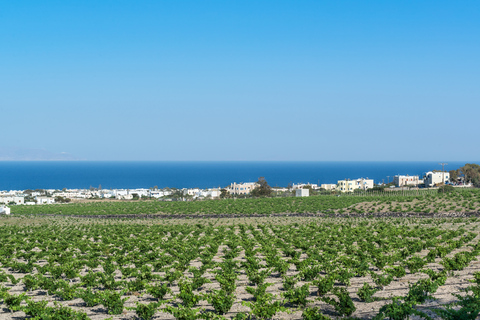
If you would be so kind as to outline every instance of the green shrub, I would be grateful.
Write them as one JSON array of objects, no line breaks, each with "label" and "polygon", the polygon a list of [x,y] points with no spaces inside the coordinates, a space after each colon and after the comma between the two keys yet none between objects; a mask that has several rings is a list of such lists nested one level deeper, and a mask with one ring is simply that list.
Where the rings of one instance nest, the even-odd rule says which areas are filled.
[{"label": "green shrub", "polygon": [[358,289],[357,294],[360,298],[362,300],[368,303],[373,302],[374,300],[372,296],[378,291],[378,289],[369,285],[369,284],[365,282],[362,287]]},{"label": "green shrub", "polygon": [[332,290],[332,294],[333,294],[337,297],[338,301],[332,298],[328,297],[322,297],[321,300],[333,306],[338,313],[343,316],[344,315],[349,316],[355,312],[356,308],[347,290],[344,288],[337,287]]},{"label": "green shrub", "polygon": [[121,296],[124,294],[121,292],[119,293],[112,291],[107,290],[102,293],[101,298],[102,296],[102,304],[107,308],[108,314],[117,315],[115,314],[120,314],[123,312],[124,306],[125,301],[129,299],[127,298],[122,299]]},{"label": "green shrub", "polygon": [[218,314],[222,315],[228,312],[231,308],[235,300],[235,296],[234,293],[227,294],[224,290],[219,290],[211,293],[207,296],[207,299],[209,303],[211,303],[215,310]]},{"label": "green shrub", "polygon": [[327,316],[322,314],[321,310],[317,307],[313,307],[309,308],[305,308],[302,313],[302,320],[331,320],[331,318]]},{"label": "green shrub", "polygon": [[144,320],[148,320],[152,319],[158,307],[158,303],[153,302],[152,303],[146,304],[137,303],[136,306],[135,310],[136,314],[140,319]]}]

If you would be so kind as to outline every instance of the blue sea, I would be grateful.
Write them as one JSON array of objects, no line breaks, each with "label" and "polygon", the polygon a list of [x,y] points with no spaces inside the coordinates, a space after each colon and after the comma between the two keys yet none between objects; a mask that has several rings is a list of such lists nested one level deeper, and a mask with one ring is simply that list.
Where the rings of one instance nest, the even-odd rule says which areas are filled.
[{"label": "blue sea", "polygon": [[[394,175],[405,174],[423,176],[425,172],[433,170],[441,170],[441,166],[436,162],[130,162],[48,161],[16,162],[5,161],[0,163],[0,190],[49,189],[101,187],[105,189],[116,188],[148,188],[152,187],[199,188],[224,187],[233,182],[254,182],[262,175],[271,186],[287,187],[291,183],[336,183],[339,179],[373,178],[375,183],[392,181]],[[444,169],[449,170],[458,168],[469,162],[450,162]]]}]

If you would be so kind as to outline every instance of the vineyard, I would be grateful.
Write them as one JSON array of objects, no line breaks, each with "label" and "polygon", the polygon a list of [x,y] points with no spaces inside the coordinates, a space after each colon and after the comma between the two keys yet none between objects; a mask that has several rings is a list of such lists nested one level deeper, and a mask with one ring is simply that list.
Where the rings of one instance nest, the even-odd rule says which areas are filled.
[{"label": "vineyard", "polygon": [[396,212],[429,213],[460,212],[480,212],[480,190],[472,189],[443,194],[436,192],[419,192],[389,193],[366,195],[324,195],[301,198],[290,197],[282,198],[232,199],[192,201],[115,201],[111,202],[103,201],[68,204],[59,204],[40,206],[12,206],[12,214],[37,214],[88,215],[118,215],[133,214],[204,215],[233,214],[242,214],[246,215],[259,214],[308,213],[320,213],[324,214]]},{"label": "vineyard", "polygon": [[0,217],[0,319],[301,319],[408,319],[477,319],[480,311],[480,219],[475,217],[465,218],[387,218],[383,219],[361,218],[302,218],[278,217],[223,219],[165,220],[105,220],[62,217],[23,216]]}]

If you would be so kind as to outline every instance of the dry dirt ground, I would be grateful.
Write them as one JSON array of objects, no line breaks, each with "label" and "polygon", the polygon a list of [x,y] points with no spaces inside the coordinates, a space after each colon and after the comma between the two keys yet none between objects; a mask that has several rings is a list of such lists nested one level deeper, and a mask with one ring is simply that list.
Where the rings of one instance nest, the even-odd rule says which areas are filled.
[{"label": "dry dirt ground", "polygon": [[[390,298],[394,296],[404,296],[408,291],[409,284],[414,282],[421,278],[429,278],[423,273],[410,274],[406,276],[392,283],[374,295],[378,300],[371,303],[362,302],[357,295],[358,290],[365,282],[375,285],[370,276],[351,278],[351,285],[347,288],[358,310],[351,316],[363,319],[370,319],[377,314],[380,308],[391,301]],[[430,300],[420,308],[426,311],[431,307],[437,307],[455,301],[455,297],[451,294],[459,293],[471,284],[468,280],[473,279],[473,273],[480,271],[480,262],[477,258],[466,269],[454,272],[453,276],[449,276],[444,286],[440,287],[434,295],[435,300]],[[126,310],[120,315],[108,315],[105,308],[101,305],[91,308],[86,308],[82,298],[64,302],[53,296],[48,296],[45,290],[38,290],[26,293],[34,300],[48,300],[51,307],[56,302],[71,307],[72,309],[85,312],[92,320],[107,319],[136,319],[135,311]],[[285,217],[273,218],[219,219],[211,222],[221,225],[229,225],[233,227],[239,224],[262,224],[266,222],[279,224],[302,223],[309,223],[313,221],[318,221],[318,218],[291,218]],[[226,317],[231,319],[239,312],[249,311],[248,307],[241,303],[251,301],[252,296],[245,291],[245,287],[249,285],[246,274],[241,274],[237,283],[236,296],[236,301]],[[317,300],[316,288],[311,286],[308,306],[318,306],[328,315],[333,318],[339,317],[330,305]],[[46,223],[52,219],[40,218],[31,219],[23,217],[21,218],[0,218],[0,227],[5,224],[18,224],[22,225]],[[136,302],[148,303],[155,300],[148,294],[144,293],[140,295],[134,293],[128,297],[125,307],[135,307]],[[266,291],[275,294],[280,300],[282,291],[282,278],[272,274],[266,281],[274,284]],[[25,314],[21,311],[10,313],[4,304],[0,304],[0,320],[13,319],[26,319]],[[143,223],[147,225],[159,223],[170,224],[198,223],[198,221],[190,220],[173,220],[164,221],[144,221],[120,222],[124,223]],[[479,234],[480,222],[464,224],[443,224],[442,228],[457,228],[461,226]],[[292,309],[292,313],[280,312],[272,319],[301,319],[302,311]],[[212,282],[203,286],[199,293],[206,293],[212,289],[221,289],[214,279],[214,274],[207,271],[206,275]],[[24,287],[20,281],[17,285],[6,284],[12,294],[19,294],[25,292]],[[158,310],[153,319],[175,319],[172,315]],[[213,261],[221,262],[225,246],[221,245]],[[434,263],[427,264],[426,268],[431,268],[436,271],[444,268],[439,264],[440,258]],[[17,278],[22,278],[26,274],[16,273],[0,266],[1,270],[8,274],[12,274]],[[206,301],[201,301],[197,307],[214,310]],[[299,273],[292,263],[287,275],[291,276]],[[172,294],[167,295],[166,299],[173,298],[174,294],[178,293],[178,287],[174,286]],[[196,260],[191,262],[191,266],[198,267],[202,263]],[[244,250],[235,260],[244,261]],[[324,221],[337,221],[341,224],[341,219],[328,218]],[[448,255],[452,256],[457,252],[465,249],[460,248]],[[121,275],[117,269],[116,279],[121,280]],[[87,223],[79,219],[75,223]],[[93,270],[102,272],[101,267]],[[479,236],[471,242],[478,242]],[[296,286],[300,286],[305,283],[301,281]],[[431,316],[435,318],[435,314],[430,312]],[[163,276],[166,273],[158,273]],[[302,254],[301,259],[306,256]],[[77,278],[75,282],[81,281]],[[81,275],[87,274],[84,271]]]}]

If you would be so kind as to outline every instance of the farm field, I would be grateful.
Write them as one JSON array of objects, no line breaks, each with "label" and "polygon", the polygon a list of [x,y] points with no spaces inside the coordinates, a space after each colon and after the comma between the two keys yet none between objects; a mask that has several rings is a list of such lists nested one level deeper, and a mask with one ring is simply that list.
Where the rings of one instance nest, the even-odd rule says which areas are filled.
[{"label": "farm field", "polygon": [[364,214],[384,212],[437,213],[455,212],[460,213],[480,212],[480,189],[469,189],[442,194],[435,191],[385,192],[381,194],[340,195],[323,195],[301,198],[290,197],[280,198],[232,199],[170,202],[153,200],[147,201],[103,201],[68,204],[58,204],[38,206],[12,206],[11,209],[13,214],[39,214],[86,215],[115,215],[138,214],[201,215],[242,214],[247,215],[258,214],[262,215],[292,213],[352,214],[359,213]]},{"label": "farm field", "polygon": [[432,318],[437,319],[475,319],[480,309],[480,219],[475,217],[465,218],[369,218],[269,217],[224,219],[114,220],[83,219],[64,217],[23,216],[0,216],[0,319],[197,319],[333,319],[337,318],[380,319]]}]

